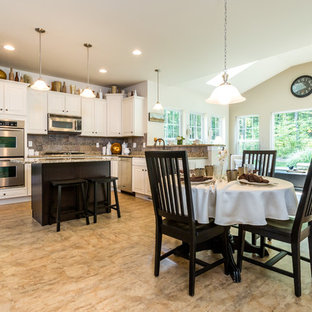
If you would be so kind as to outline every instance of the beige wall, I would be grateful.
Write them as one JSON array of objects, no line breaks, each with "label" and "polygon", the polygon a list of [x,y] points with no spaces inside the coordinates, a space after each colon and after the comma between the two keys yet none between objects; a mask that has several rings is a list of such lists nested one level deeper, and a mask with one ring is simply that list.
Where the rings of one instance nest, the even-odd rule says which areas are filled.
[{"label": "beige wall", "polygon": [[312,74],[312,62],[289,68],[288,70],[287,70],[275,76],[245,93],[246,101],[242,103],[230,105],[229,112],[229,131],[230,153],[235,154],[235,122],[237,116],[248,115],[259,115],[260,119],[259,129],[260,133],[260,149],[267,149],[271,148],[271,141],[272,113],[275,112],[304,109],[312,109],[312,95],[304,98],[298,98],[292,95],[290,88],[292,82],[299,76],[306,74]]}]

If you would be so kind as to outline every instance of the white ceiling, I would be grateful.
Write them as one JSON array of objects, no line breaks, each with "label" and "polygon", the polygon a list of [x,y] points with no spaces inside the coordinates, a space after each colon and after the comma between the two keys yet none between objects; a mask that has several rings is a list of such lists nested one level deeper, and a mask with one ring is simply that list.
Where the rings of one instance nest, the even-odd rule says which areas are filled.
[{"label": "white ceiling", "polygon": [[[223,69],[223,0],[55,0],[51,1],[35,0],[20,1],[16,0],[1,0],[0,39],[1,46],[10,42],[16,49],[13,53],[0,48],[0,65],[31,71],[38,71],[38,34],[34,31],[34,27],[43,27],[47,31],[43,38],[43,74],[81,81],[86,80],[86,49],[82,46],[85,41],[93,44],[90,54],[90,73],[91,83],[103,85],[129,85],[141,81],[155,79],[154,69],[158,67],[161,71],[161,80],[164,84],[185,86],[201,92],[208,92],[211,88],[204,83]],[[246,90],[289,66],[288,58],[278,58],[282,54],[307,49],[312,43],[310,31],[312,27],[312,0],[229,0],[228,11],[228,66],[232,67],[255,61],[259,61],[232,80],[242,91]],[[304,63],[308,57],[304,52],[302,60],[298,52],[291,62]],[[136,48],[142,50],[142,56],[132,56],[131,51]],[[97,71],[103,66],[109,73],[101,74]]]}]

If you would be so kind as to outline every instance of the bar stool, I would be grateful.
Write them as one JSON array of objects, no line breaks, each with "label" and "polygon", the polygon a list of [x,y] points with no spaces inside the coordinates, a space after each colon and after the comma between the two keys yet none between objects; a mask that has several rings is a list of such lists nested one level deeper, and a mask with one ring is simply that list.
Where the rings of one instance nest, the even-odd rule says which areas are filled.
[{"label": "bar stool", "polygon": [[[74,214],[79,215],[83,213],[86,218],[86,224],[89,225],[89,220],[86,201],[86,193],[87,181],[83,179],[69,179],[65,180],[59,180],[51,181],[52,188],[57,188],[57,194],[56,219],[57,226],[56,231],[59,233],[60,229],[61,216],[65,215]],[[75,187],[76,191],[76,205],[75,210],[70,210],[62,211],[61,207],[62,193],[62,188],[68,188],[71,187]],[[81,210],[77,209],[79,202],[79,187],[81,190],[83,205],[83,209]],[[49,214],[49,224],[51,224],[52,210],[51,204]]]},{"label": "bar stool", "polygon": [[[119,203],[117,191],[117,187],[116,182],[119,179],[116,177],[99,177],[95,178],[89,178],[88,181],[91,185],[92,183],[94,187],[94,208],[93,212],[94,218],[94,223],[98,222],[97,221],[97,214],[98,210],[97,210],[99,207],[104,208],[108,208],[116,210],[118,218],[120,218],[121,217]],[[98,184],[100,184],[104,185],[104,189],[106,186],[108,190],[110,190],[111,182],[113,185],[115,201],[115,204],[111,205],[113,204],[108,205],[104,203],[100,207],[98,204],[97,194],[97,190]],[[88,192],[88,198],[89,196],[89,190]]]}]

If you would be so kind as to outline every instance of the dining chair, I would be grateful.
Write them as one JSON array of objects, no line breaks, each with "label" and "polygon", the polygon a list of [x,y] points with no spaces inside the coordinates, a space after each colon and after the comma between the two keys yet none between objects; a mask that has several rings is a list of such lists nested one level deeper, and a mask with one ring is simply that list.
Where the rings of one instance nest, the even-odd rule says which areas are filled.
[{"label": "dining chair", "polygon": [[[276,159],[276,150],[245,150],[243,151],[242,162],[242,167],[246,164],[253,164],[259,175],[273,177],[275,169]],[[252,244],[255,245],[258,237],[254,234],[252,234]],[[261,245],[263,250],[263,245],[265,242],[265,240],[262,236],[260,244]]]},{"label": "dining chair", "polygon": [[[238,267],[242,270],[242,261],[244,260],[251,263],[294,278],[295,295],[300,298],[301,294],[301,280],[300,259],[310,263],[311,274],[312,276],[312,192],[312,158],[309,169],[305,182],[302,195],[298,206],[295,218],[284,221],[268,219],[267,221],[267,225],[263,226],[239,225],[239,242],[237,262]],[[266,247],[280,252],[265,263],[243,256],[245,231],[260,235],[264,237],[271,237],[277,240],[291,245],[291,252],[282,249],[269,244],[263,244]],[[274,264],[287,255],[292,256],[292,261],[293,271],[292,273],[274,266]],[[309,249],[309,258],[300,256],[300,242],[308,237]]]},{"label": "dining chair", "polygon": [[[181,246],[188,245],[188,252],[185,257],[189,260],[189,295],[193,297],[195,288],[195,277],[223,263],[224,262],[225,274],[228,274],[227,270],[228,266],[228,233],[226,228],[217,225],[212,221],[208,224],[199,224],[195,221],[189,170],[187,152],[185,151],[147,151],[145,153],[154,209],[156,226],[154,275],[158,277],[160,268],[160,261],[177,252]],[[223,252],[224,258],[218,260],[210,264],[206,262],[196,258],[196,249],[198,245],[219,236],[223,239]],[[182,241],[181,245],[161,255],[162,235],[166,235]],[[199,264],[202,268],[195,271],[195,264]]]}]

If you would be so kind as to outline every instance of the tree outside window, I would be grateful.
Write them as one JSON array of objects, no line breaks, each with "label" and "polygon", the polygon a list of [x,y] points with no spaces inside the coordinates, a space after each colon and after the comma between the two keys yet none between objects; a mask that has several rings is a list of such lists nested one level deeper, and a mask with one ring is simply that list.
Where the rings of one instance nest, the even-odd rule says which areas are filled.
[{"label": "tree outside window", "polygon": [[217,139],[215,138],[221,137],[223,136],[222,131],[222,118],[220,117],[216,117],[212,116],[211,119],[211,123],[210,127],[211,131],[211,141],[213,142]]},{"label": "tree outside window", "polygon": [[181,129],[181,112],[177,110],[167,109],[165,109],[165,122],[164,126],[165,138],[166,143],[169,141],[177,140],[175,139],[180,135]]},{"label": "tree outside window", "polygon": [[189,135],[190,140],[197,140],[195,139],[201,140],[202,138],[202,114],[192,113],[190,113],[189,128],[190,126],[190,137]]},{"label": "tree outside window", "polygon": [[260,148],[259,139],[259,116],[241,116],[237,117],[237,152],[238,154],[242,154],[243,150],[256,150]]},{"label": "tree outside window", "polygon": [[309,164],[312,156],[312,110],[305,110],[303,111],[299,111],[275,113],[273,115],[273,145],[277,152],[277,160],[276,167],[296,167],[298,163],[304,163]]}]

